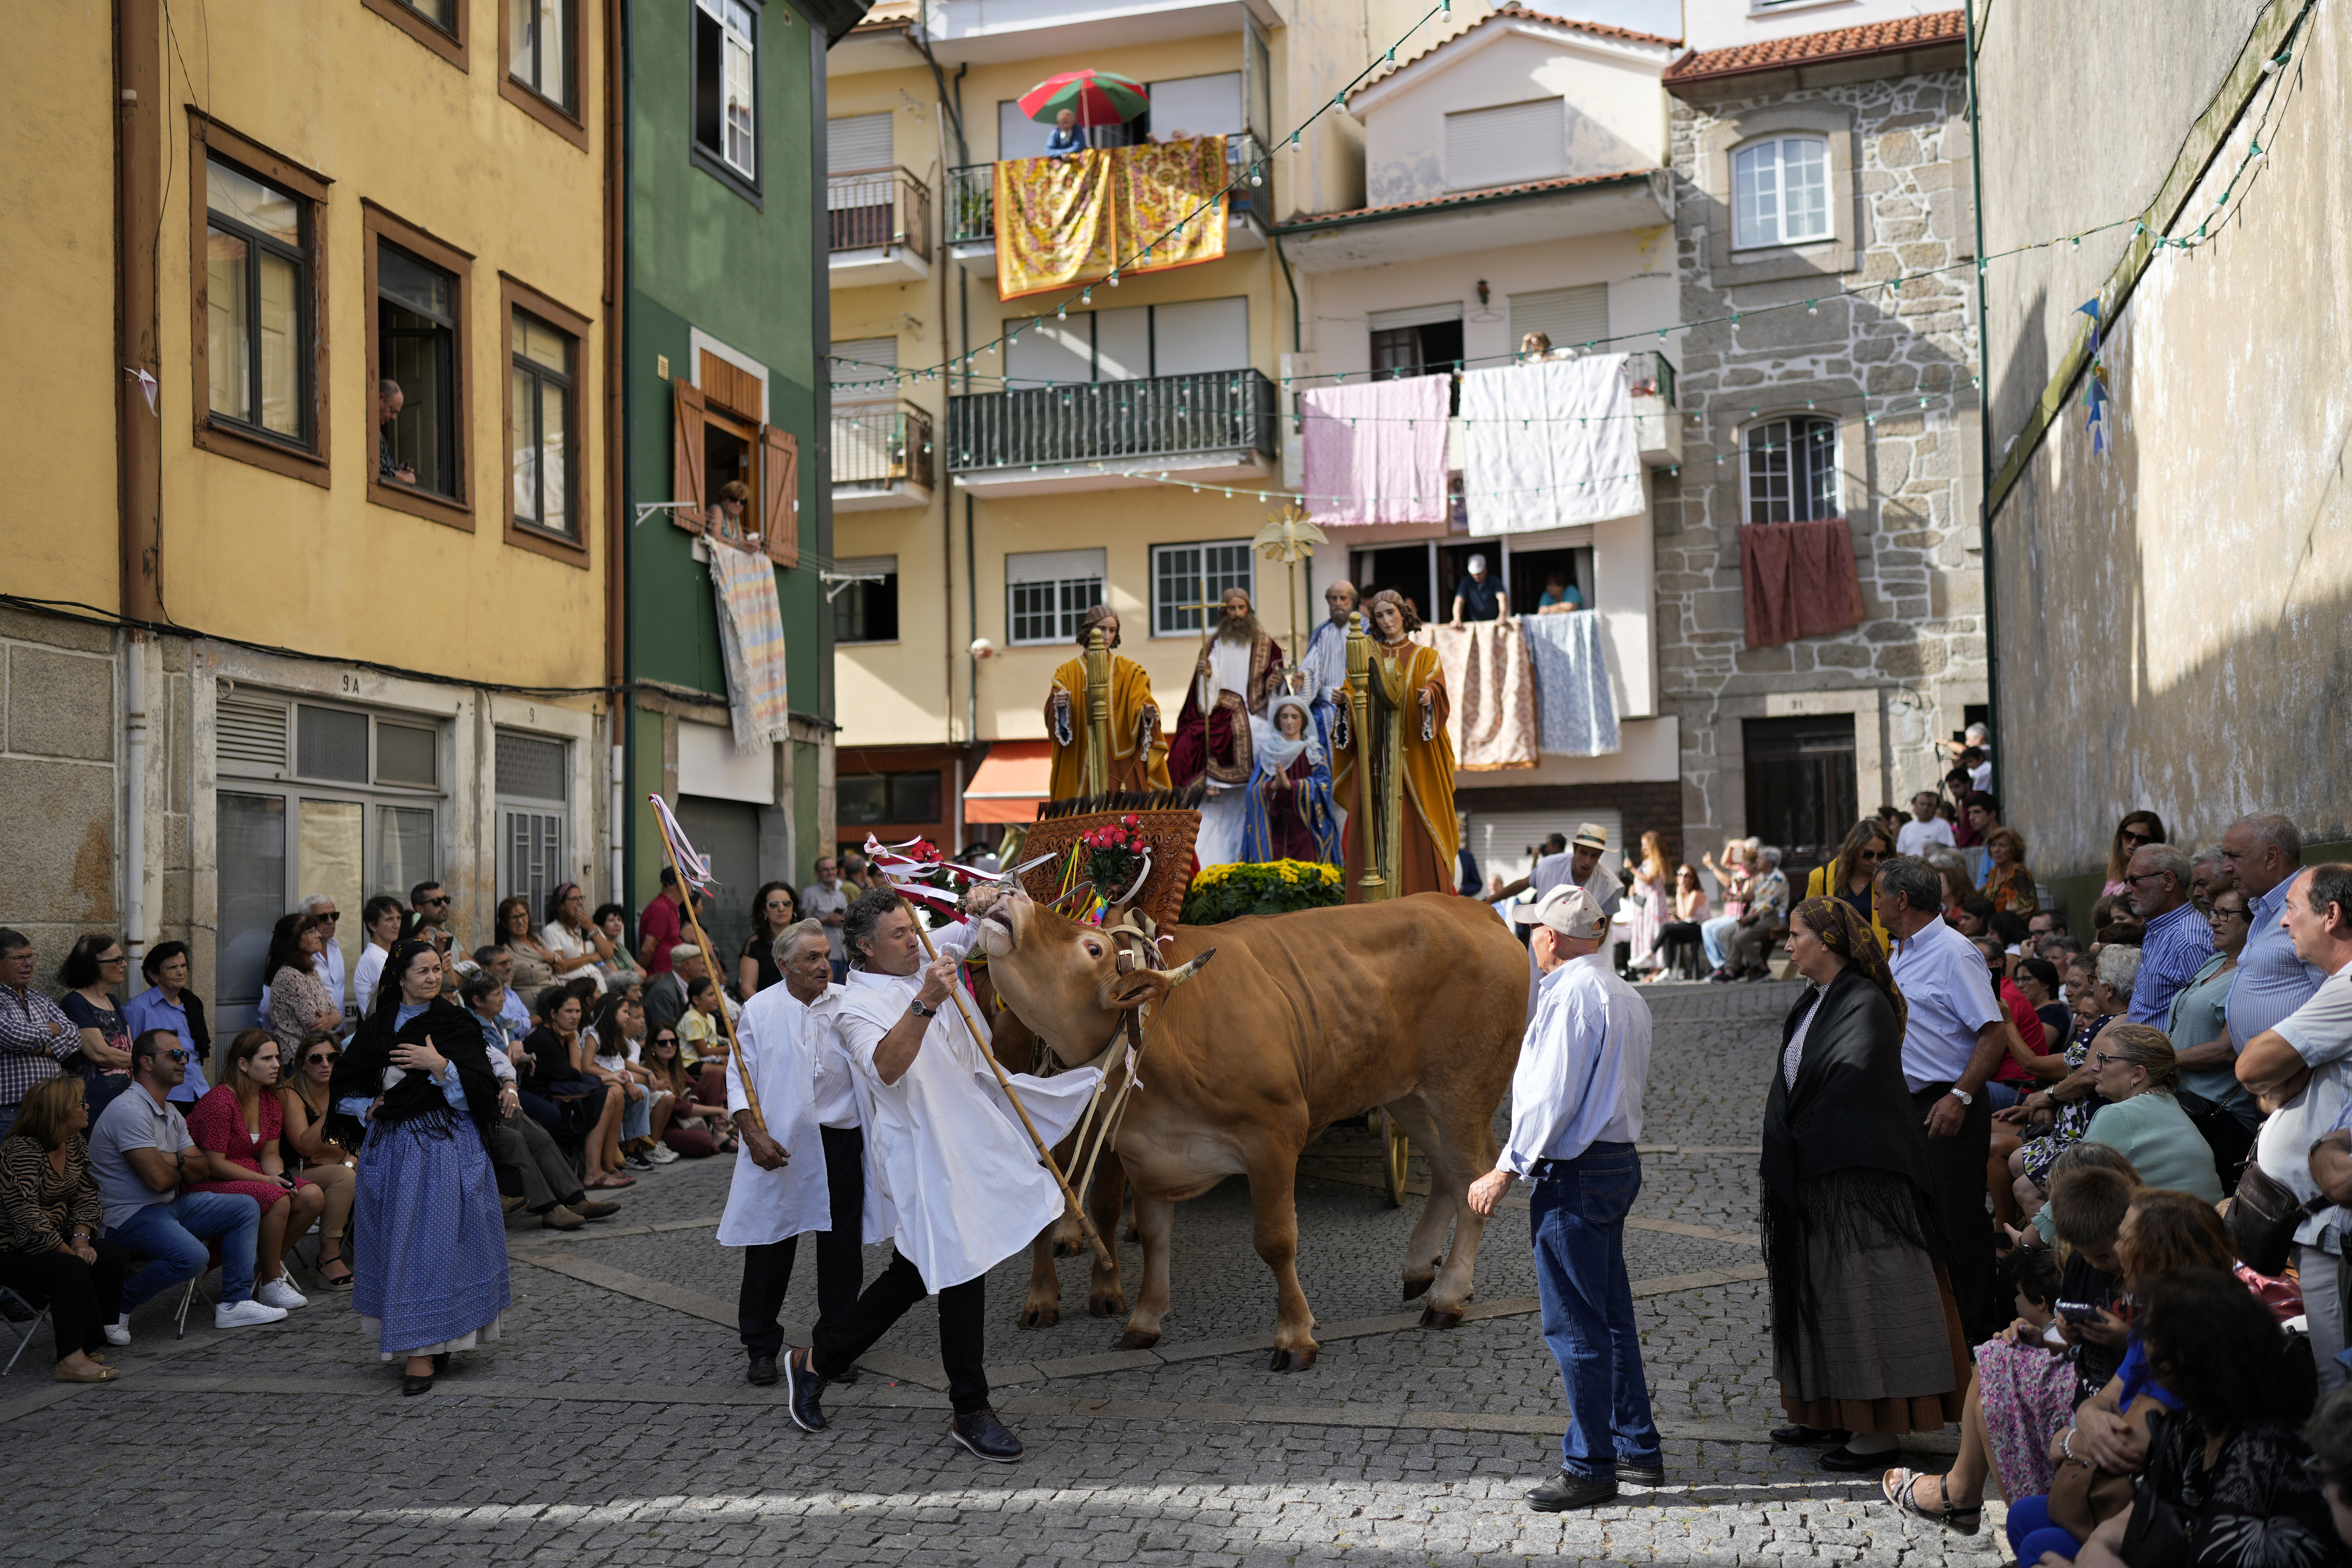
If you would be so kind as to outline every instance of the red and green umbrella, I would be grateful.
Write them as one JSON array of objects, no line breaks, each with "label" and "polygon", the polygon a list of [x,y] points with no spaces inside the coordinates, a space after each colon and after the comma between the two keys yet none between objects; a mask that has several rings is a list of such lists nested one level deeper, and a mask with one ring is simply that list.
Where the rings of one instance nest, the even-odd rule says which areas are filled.
[{"label": "red and green umbrella", "polygon": [[1042,82],[1017,100],[1022,111],[1034,121],[1054,124],[1062,110],[1073,111],[1081,128],[1126,123],[1147,110],[1150,100],[1145,85],[1111,72],[1080,69],[1057,74]]}]

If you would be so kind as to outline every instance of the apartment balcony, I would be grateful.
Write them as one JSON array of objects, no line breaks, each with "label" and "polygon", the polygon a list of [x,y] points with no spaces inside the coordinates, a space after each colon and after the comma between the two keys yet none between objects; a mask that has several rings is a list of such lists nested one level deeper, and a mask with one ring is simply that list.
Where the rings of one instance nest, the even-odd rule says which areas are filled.
[{"label": "apartment balcony", "polygon": [[1677,406],[1676,371],[1665,353],[1653,351],[1631,355],[1633,378],[1632,403],[1638,447],[1644,465],[1653,468],[1679,466],[1683,454],[1683,419]]},{"label": "apartment balcony", "polygon": [[[951,167],[947,173],[947,249],[952,259],[979,274],[995,276],[994,163]],[[1246,131],[1225,136],[1228,178],[1240,182],[1230,194],[1227,240],[1228,253],[1265,248],[1273,205],[1273,162],[1262,141]]]},{"label": "apartment balcony", "polygon": [[835,288],[922,280],[929,277],[931,248],[930,194],[926,184],[904,169],[895,167],[828,175],[826,184],[829,237],[829,283]]},{"label": "apartment balcony", "polygon": [[959,486],[981,495],[1009,496],[1146,486],[1166,480],[1205,486],[1260,482],[1276,474],[1276,391],[1268,377],[1252,369],[951,396],[949,405],[948,467]]},{"label": "apartment balcony", "polygon": [[899,402],[835,406],[831,416],[831,501],[835,513],[927,506],[932,497],[934,481],[933,430],[930,414],[911,403]]}]

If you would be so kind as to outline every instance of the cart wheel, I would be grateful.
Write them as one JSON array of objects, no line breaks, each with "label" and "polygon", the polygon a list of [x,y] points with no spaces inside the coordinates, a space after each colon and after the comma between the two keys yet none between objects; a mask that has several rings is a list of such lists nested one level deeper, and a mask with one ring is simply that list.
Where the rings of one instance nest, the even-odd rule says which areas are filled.
[{"label": "cart wheel", "polygon": [[1391,1207],[1402,1207],[1407,1194],[1406,1185],[1410,1171],[1411,1145],[1408,1134],[1393,1115],[1384,1110],[1378,1112],[1378,1131],[1382,1142],[1387,1188]]}]

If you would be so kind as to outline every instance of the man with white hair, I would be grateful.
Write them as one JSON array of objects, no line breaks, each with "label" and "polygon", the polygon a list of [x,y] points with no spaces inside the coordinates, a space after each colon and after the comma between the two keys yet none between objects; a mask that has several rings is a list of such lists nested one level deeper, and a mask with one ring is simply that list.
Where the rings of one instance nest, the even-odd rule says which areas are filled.
[{"label": "man with white hair", "polygon": [[1973,747],[1979,754],[1979,760],[1969,768],[1969,786],[1972,791],[1990,792],[1992,785],[1992,767],[1990,760],[1993,749],[1989,726],[1981,721],[1967,725],[1962,741],[1939,740],[1936,742],[1938,748],[1956,762],[1960,761],[1964,752]]},{"label": "man with white hair", "polygon": [[1544,978],[1513,1077],[1511,1129],[1493,1170],[1472,1184],[1467,1199],[1475,1213],[1490,1216],[1513,1182],[1531,1180],[1530,1226],[1545,1338],[1560,1368],[1570,1407],[1559,1476],[1527,1493],[1530,1506],[1546,1513],[1597,1506],[1616,1497],[1620,1477],[1648,1488],[1664,1484],[1663,1454],[1646,1386],[1623,1245],[1624,1222],[1641,1188],[1640,1137],[1652,1032],[1650,1011],[1637,992],[1610,970],[1603,950],[1610,917],[1583,888],[1562,884],[1515,917],[1530,927],[1530,949]]},{"label": "man with white hair", "polygon": [[1491,621],[1509,618],[1507,585],[1488,578],[1486,556],[1474,552],[1467,561],[1468,575],[1459,580],[1453,601],[1451,621],[1457,627],[1468,621]]}]

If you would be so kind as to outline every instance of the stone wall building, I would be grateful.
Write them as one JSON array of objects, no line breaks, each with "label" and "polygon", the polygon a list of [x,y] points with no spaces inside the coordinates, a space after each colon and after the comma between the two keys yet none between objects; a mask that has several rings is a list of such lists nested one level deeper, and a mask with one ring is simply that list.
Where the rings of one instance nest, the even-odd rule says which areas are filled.
[{"label": "stone wall building", "polygon": [[[1662,710],[1679,716],[1685,837],[1693,857],[1731,835],[1759,835],[1806,866],[1829,854],[1857,816],[1934,784],[1943,771],[1931,742],[1984,715],[1986,669],[1974,450],[1978,439],[1972,237],[1961,13],[1904,16],[1823,32],[1789,33],[1799,19],[1751,20],[1745,6],[1692,6],[1690,52],[1668,70],[1681,300],[1685,458],[1678,473],[1661,477],[1655,554]],[[1851,532],[1864,619],[1849,630],[1759,647],[1747,641],[1739,531],[1749,523],[1843,517]]]}]

